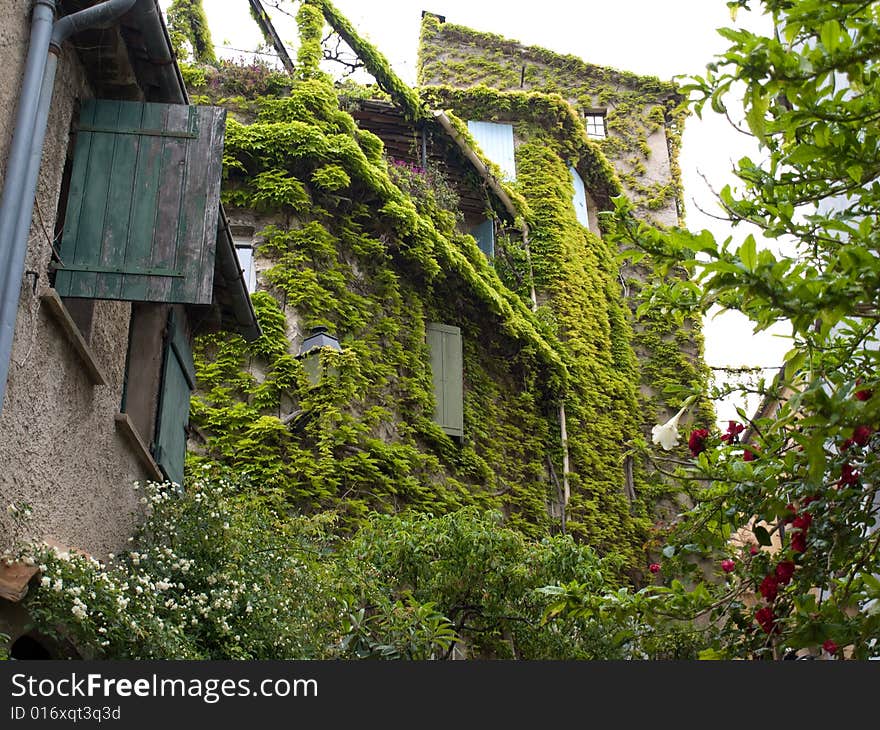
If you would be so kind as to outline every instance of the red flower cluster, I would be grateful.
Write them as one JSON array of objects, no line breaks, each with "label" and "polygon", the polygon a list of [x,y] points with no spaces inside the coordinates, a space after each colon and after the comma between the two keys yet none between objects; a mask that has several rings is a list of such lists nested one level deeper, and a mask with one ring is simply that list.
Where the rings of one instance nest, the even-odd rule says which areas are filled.
[{"label": "red flower cluster", "polygon": [[778,588],[779,586],[774,574],[767,574],[758,588],[761,594],[767,602],[773,602],[778,594]]},{"label": "red flower cluster", "polygon": [[661,566],[657,563],[650,563],[649,568],[650,572],[655,574],[659,572],[661,570]]},{"label": "red flower cluster", "polygon": [[744,448],[743,459],[745,461],[752,461],[757,458],[756,454],[749,448]]},{"label": "red flower cluster", "polygon": [[776,619],[772,610],[770,607],[762,607],[756,611],[755,619],[764,631],[764,632],[769,634],[777,629]]},{"label": "red flower cluster", "polygon": [[794,562],[790,561],[783,561],[776,565],[774,573],[775,578],[779,585],[787,585],[793,576],[795,568]]},{"label": "red flower cluster", "polygon": [[721,561],[720,565],[722,569],[725,573],[731,573],[735,568],[735,561],[731,559],[726,559]]},{"label": "red flower cluster", "polygon": [[794,530],[791,539],[791,548],[794,552],[801,553],[806,552],[806,540],[807,532],[812,522],[812,516],[808,513],[802,513],[795,516],[791,523]]},{"label": "red flower cluster", "polygon": [[721,436],[721,441],[730,444],[739,443],[739,434],[743,432],[745,428],[742,424],[731,420],[728,424],[727,432]]},{"label": "red flower cluster", "polygon": [[852,441],[856,444],[863,447],[867,445],[873,432],[872,428],[866,425],[860,425],[855,427],[852,437]]},{"label": "red flower cluster", "polygon": [[[863,402],[869,400],[873,395],[873,389],[860,389],[855,391],[854,396],[856,399]],[[859,378],[855,381],[857,386],[861,384],[862,380],[863,379]]]},{"label": "red flower cluster", "polygon": [[835,654],[839,648],[834,641],[829,639],[824,642],[822,646],[824,650],[831,654]]},{"label": "red flower cluster", "polygon": [[841,477],[837,484],[838,488],[849,486],[856,486],[859,484],[860,472],[856,469],[848,462],[844,462],[841,469]]},{"label": "red flower cluster", "polygon": [[699,429],[693,429],[689,437],[688,446],[691,452],[692,456],[696,457],[701,453],[706,450],[709,433],[708,429],[697,428]]}]

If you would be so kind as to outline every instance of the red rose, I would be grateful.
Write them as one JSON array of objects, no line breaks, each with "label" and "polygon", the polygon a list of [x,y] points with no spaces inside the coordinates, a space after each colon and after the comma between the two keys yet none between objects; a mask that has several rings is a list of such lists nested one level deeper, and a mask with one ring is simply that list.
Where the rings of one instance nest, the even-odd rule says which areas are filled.
[{"label": "red rose", "polygon": [[754,452],[748,448],[744,448],[743,459],[745,461],[754,461],[757,457]]},{"label": "red rose", "polygon": [[860,401],[866,401],[870,399],[873,394],[873,390],[869,389],[862,389],[855,392],[855,398]]},{"label": "red rose", "polygon": [[752,544],[749,549],[749,554],[753,556],[758,554],[759,550],[759,549],[756,545]]},{"label": "red rose", "polygon": [[688,442],[688,446],[691,452],[692,456],[696,457],[707,448],[707,441],[709,434],[708,429],[703,429],[701,428],[692,430]]},{"label": "red rose", "polygon": [[862,447],[866,446],[874,429],[866,425],[860,425],[855,427],[852,437],[852,441]]},{"label": "red rose", "polygon": [[841,452],[847,450],[855,443],[853,439],[851,438],[847,438],[842,444],[840,450]]},{"label": "red rose", "polygon": [[649,568],[650,572],[655,574],[659,572],[661,570],[661,566],[657,563],[650,563]]},{"label": "red rose", "polygon": [[806,552],[806,534],[803,532],[798,532],[793,534],[791,540],[791,547],[794,552],[801,553]]},{"label": "red rose", "polygon": [[720,565],[722,569],[725,573],[731,573],[735,568],[735,561],[731,559],[726,559],[721,561]]},{"label": "red rose", "polygon": [[845,486],[856,486],[859,484],[860,472],[856,469],[848,462],[844,462],[841,468],[841,477],[838,483],[838,487]]},{"label": "red rose", "polygon": [[801,530],[801,532],[805,532],[810,526],[812,522],[812,515],[809,513],[800,513],[792,522],[792,528]]},{"label": "red rose", "polygon": [[756,610],[755,619],[764,631],[764,632],[769,634],[775,630],[776,626],[776,621],[772,609],[769,607],[761,607],[763,608]]},{"label": "red rose", "polygon": [[835,642],[829,639],[825,641],[822,645],[824,650],[830,654],[836,654],[838,647]]},{"label": "red rose", "polygon": [[772,602],[778,595],[778,583],[774,575],[770,574],[765,577],[760,585],[759,590],[761,594],[768,602]]},{"label": "red rose", "polygon": [[790,581],[793,575],[795,568],[794,562],[790,561],[782,561],[776,566],[774,575],[779,585],[787,585]]}]

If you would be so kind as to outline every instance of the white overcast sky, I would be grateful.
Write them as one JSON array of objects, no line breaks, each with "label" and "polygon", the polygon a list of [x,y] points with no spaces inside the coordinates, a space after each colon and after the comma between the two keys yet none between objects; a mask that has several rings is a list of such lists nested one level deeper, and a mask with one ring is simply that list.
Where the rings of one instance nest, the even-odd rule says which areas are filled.
[{"label": "white overcast sky", "polygon": [[[497,0],[334,0],[335,6],[388,58],[396,72],[408,83],[414,84],[419,27],[422,9],[447,17],[447,21],[559,52],[572,54],[592,63],[668,80],[679,74],[701,74],[712,57],[729,46],[715,29],[734,25],[724,0],[544,0],[529,4]],[[705,175],[715,190],[735,181],[730,174],[733,161],[753,152],[748,138],[731,129],[725,120],[707,110],[702,121],[692,116],[686,124],[681,161],[685,189],[687,225],[692,230],[708,229],[722,239],[732,232],[699,209],[717,212],[717,203],[701,175]],[[753,334],[749,323],[740,315],[726,314],[704,321],[707,363],[712,366],[761,366],[770,378],[791,343],[779,335]],[[237,57],[257,48],[263,39],[248,12],[248,0],[203,0],[212,36],[220,56]],[[296,32],[293,23],[271,9],[263,0],[292,56],[296,53]],[[717,404],[719,423],[736,417],[736,405],[751,413],[757,402],[729,399]],[[741,13],[734,24],[765,32],[771,26],[767,18]],[[734,230],[734,240],[740,240],[744,232]],[[159,0],[164,10],[171,0]]]}]

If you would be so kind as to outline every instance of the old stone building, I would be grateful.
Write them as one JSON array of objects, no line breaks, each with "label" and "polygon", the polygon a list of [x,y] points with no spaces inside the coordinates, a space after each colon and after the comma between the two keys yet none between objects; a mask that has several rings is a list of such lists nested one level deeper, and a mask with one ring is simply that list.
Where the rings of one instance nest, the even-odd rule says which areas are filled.
[{"label": "old stone building", "polygon": [[[259,334],[219,199],[220,167],[225,110],[190,105],[156,0],[113,0],[106,3],[3,0],[1,37],[5,60],[0,77],[0,180],[2,184],[2,316],[0,446],[0,548],[9,549],[16,540],[37,539],[102,557],[125,544],[142,509],[132,483],[149,479],[182,482],[193,371],[190,343],[194,335],[223,326],[254,338]],[[5,564],[0,575],[0,617],[15,618],[14,604],[25,592],[34,568]]]}]

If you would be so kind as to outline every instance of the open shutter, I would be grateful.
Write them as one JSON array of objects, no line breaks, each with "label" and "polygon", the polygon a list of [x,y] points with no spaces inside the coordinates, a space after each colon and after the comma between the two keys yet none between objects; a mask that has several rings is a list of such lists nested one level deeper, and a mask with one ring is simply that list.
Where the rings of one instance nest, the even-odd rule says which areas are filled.
[{"label": "open shutter", "polygon": [[427,340],[430,351],[436,406],[434,419],[448,435],[459,438],[463,437],[463,365],[461,332],[458,327],[428,322],[426,326]]},{"label": "open shutter", "polygon": [[585,227],[589,228],[589,221],[586,197],[586,189],[583,180],[573,166],[569,166],[571,176],[574,189],[573,203],[578,222]]},{"label": "open shutter", "polygon": [[167,479],[182,485],[184,471],[191,393],[194,388],[194,367],[191,350],[184,332],[172,310],[168,321],[157,417],[157,432],[154,449],[154,458]]},{"label": "open shutter", "polygon": [[516,181],[515,151],[513,129],[512,124],[476,121],[467,121],[468,129],[484,154],[502,170],[505,180]]},{"label": "open shutter", "polygon": [[225,113],[223,108],[89,99],[82,105],[55,287],[61,296],[122,300],[211,304],[218,217]]},{"label": "open shutter", "polygon": [[481,251],[491,260],[494,256],[494,220],[488,219],[471,230],[471,235],[474,236]]}]

